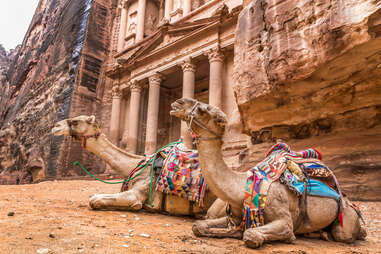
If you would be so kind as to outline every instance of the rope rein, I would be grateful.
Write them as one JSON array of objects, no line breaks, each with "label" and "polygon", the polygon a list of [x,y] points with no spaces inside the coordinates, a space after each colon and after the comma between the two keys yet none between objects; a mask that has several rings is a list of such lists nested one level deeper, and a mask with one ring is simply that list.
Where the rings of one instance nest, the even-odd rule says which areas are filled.
[{"label": "rope rein", "polygon": [[150,183],[149,194],[149,203],[151,207],[155,207],[152,203],[152,196],[153,176],[153,172],[154,168],[153,167],[155,163],[157,155],[163,150],[168,147],[176,145],[181,143],[183,142],[178,141],[177,142],[173,142],[166,145],[156,151],[148,162],[135,174],[129,178],[122,181],[115,182],[111,182],[100,179],[95,176],[83,167],[83,166],[80,162],[76,161],[72,164],[75,166],[78,166],[87,174],[92,178],[98,181],[100,181],[106,184],[118,184],[128,182],[134,179],[141,174],[141,172],[145,169],[150,165],[151,165]]}]

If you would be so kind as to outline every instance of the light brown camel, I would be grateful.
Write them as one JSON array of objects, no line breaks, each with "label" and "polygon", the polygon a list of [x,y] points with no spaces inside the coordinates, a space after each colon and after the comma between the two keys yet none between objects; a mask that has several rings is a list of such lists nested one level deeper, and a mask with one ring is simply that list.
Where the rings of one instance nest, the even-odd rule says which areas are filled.
[{"label": "light brown camel", "polygon": [[[171,115],[186,121],[196,136],[201,168],[205,180],[212,192],[216,194],[218,198],[229,203],[231,209],[233,222],[229,222],[228,217],[195,222],[193,229],[194,234],[198,236],[217,237],[229,237],[242,238],[248,247],[257,248],[265,242],[279,240],[289,242],[295,240],[295,234],[302,234],[319,231],[331,225],[338,216],[338,204],[336,200],[322,197],[308,196],[307,205],[307,212],[309,219],[309,225],[304,224],[299,207],[299,198],[284,185],[278,182],[273,182],[268,191],[266,204],[264,212],[265,225],[255,228],[248,229],[243,233],[232,225],[240,225],[243,216],[244,188],[246,181],[246,173],[238,173],[231,170],[224,162],[221,151],[222,139],[226,122],[226,115],[217,108],[197,101],[193,99],[182,98],[173,103]],[[344,242],[352,242],[365,236],[365,231],[361,229],[357,213],[347,205],[343,212],[344,226],[332,225],[331,232],[334,240]]]},{"label": "light brown camel", "polygon": [[[208,210],[206,218],[217,218],[225,215],[225,203],[219,200],[213,204],[216,198],[211,192],[207,192],[204,209],[199,208],[198,205],[191,206],[189,201],[176,196],[170,195],[166,195],[166,203],[172,204],[170,208],[162,204],[163,200],[163,193],[152,190],[152,202],[155,207],[151,207],[148,203],[150,180],[150,168],[147,168],[137,177],[129,183],[129,190],[127,191],[114,194],[96,194],[91,197],[89,204],[91,208],[106,210],[112,209],[123,210],[132,210],[136,211],[143,208],[148,210],[160,212],[167,212],[171,214],[182,215],[194,215],[198,217],[202,216]],[[52,134],[57,136],[62,135],[72,137],[82,142],[83,147],[93,153],[107,163],[120,175],[127,178],[129,174],[138,164],[144,157],[126,152],[112,144],[100,130],[97,124],[94,116],[80,116],[69,119],[63,120],[55,124],[52,130]]]}]

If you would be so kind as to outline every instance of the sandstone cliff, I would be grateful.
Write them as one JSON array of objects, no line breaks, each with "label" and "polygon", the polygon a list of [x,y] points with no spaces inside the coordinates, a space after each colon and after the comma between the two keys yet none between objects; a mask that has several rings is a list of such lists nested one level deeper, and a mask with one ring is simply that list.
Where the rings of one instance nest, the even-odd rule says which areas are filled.
[{"label": "sandstone cliff", "polygon": [[298,0],[273,1],[253,0],[241,13],[236,33],[235,56],[235,93],[245,132],[251,136],[252,145],[243,159],[248,166],[263,158],[263,152],[278,138],[285,140],[295,149],[315,147],[321,150],[324,156],[324,160],[337,174],[345,191],[355,198],[378,200],[381,189],[381,2],[368,0],[345,1],[333,0],[302,1]]},{"label": "sandstone cliff", "polygon": [[60,137],[52,137],[50,130],[56,121],[78,114],[96,114],[99,101],[95,92],[98,84],[102,84],[101,69],[108,52],[110,22],[115,5],[115,1],[102,0],[40,0],[39,4],[19,51],[9,65],[6,75],[6,80],[0,89],[0,183],[24,183],[38,180],[45,177],[55,177],[82,174],[72,167],[72,162],[79,159],[89,166],[97,166],[94,171],[98,172],[104,168],[98,159],[83,151],[76,142]]}]

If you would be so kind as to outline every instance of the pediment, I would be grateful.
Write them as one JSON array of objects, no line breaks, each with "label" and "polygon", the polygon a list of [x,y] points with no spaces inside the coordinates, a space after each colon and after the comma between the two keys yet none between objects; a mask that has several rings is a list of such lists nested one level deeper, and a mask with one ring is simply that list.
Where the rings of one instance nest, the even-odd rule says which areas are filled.
[{"label": "pediment", "polygon": [[129,65],[137,61],[142,58],[146,55],[165,47],[177,41],[180,41],[184,38],[191,34],[196,33],[206,27],[216,23],[228,18],[233,15],[237,15],[237,10],[233,10],[229,13],[228,9],[226,5],[221,5],[221,7],[214,12],[211,17],[190,21],[185,20],[178,22],[174,24],[165,24],[160,27],[154,34],[145,39],[141,42],[124,51],[124,53],[117,57],[122,59],[123,64]]}]

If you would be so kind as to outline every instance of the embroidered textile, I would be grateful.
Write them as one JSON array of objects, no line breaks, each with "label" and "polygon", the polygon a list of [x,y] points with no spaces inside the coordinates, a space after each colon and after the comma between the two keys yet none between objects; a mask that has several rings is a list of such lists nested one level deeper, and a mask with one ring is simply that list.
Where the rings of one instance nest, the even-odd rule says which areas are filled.
[{"label": "embroidered textile", "polygon": [[265,159],[247,172],[247,180],[245,188],[244,211],[244,216],[241,227],[244,230],[251,227],[256,227],[264,225],[264,211],[268,190],[272,182],[276,181],[282,178],[281,182],[286,183],[297,195],[298,189],[293,185],[304,180],[304,175],[303,171],[306,172],[306,169],[314,168],[315,170],[324,168],[327,172],[331,173],[329,169],[320,161],[322,159],[322,155],[317,149],[309,149],[298,152],[291,151],[290,147],[284,143],[276,143],[267,153]]},{"label": "embroidered textile", "polygon": [[[306,182],[307,195],[326,197],[332,198],[340,201],[340,197],[338,193],[329,187],[325,184],[318,180],[312,179],[307,179]],[[292,191],[298,196],[302,196],[305,190],[305,186],[303,181],[298,180],[296,176],[293,174],[287,169],[286,169],[282,176],[279,178],[280,182],[284,184]]]},{"label": "embroidered textile", "polygon": [[197,152],[191,151],[192,152],[184,151],[178,146],[173,146],[165,159],[164,164],[156,183],[156,190],[169,194],[176,195],[198,203],[202,207],[206,189],[207,186],[201,173],[200,165]]}]

